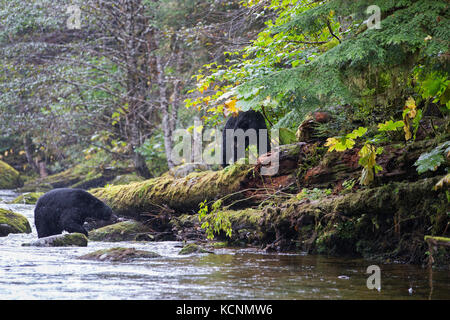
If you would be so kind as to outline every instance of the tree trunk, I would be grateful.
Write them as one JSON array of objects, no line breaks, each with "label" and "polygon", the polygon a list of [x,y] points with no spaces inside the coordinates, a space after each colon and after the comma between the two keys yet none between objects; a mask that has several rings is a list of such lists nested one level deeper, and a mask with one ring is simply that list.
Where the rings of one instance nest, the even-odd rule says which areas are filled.
[{"label": "tree trunk", "polygon": [[134,152],[133,160],[136,171],[139,175],[147,179],[151,178],[152,176],[146,164],[145,160],[143,156],[136,152]]},{"label": "tree trunk", "polygon": [[25,135],[23,139],[24,148],[26,157],[27,158],[27,162],[34,171],[39,174],[39,169],[33,159],[32,142],[31,138],[29,135]]},{"label": "tree trunk", "polygon": [[169,169],[174,168],[175,164],[172,158],[173,143],[172,138],[173,131],[172,128],[171,123],[173,123],[172,116],[169,109],[169,102],[167,98],[167,94],[166,81],[162,64],[161,60],[158,56],[156,59],[157,73],[157,80],[159,89],[160,107],[163,115],[162,122],[163,135],[164,137],[165,152]]}]

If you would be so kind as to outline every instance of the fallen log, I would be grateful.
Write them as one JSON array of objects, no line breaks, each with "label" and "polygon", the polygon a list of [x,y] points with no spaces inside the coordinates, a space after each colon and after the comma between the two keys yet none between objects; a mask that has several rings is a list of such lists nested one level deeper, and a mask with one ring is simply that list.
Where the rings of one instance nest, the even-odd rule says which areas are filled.
[{"label": "fallen log", "polygon": [[[225,207],[235,203],[228,209],[250,207],[268,199],[280,193],[295,194],[299,192],[304,188],[334,188],[334,195],[339,193],[345,180],[358,178],[361,174],[361,168],[358,163],[357,148],[343,152],[326,152],[326,148],[322,147],[320,142],[310,143],[301,142],[294,144],[281,146],[270,153],[259,158],[257,165],[247,165],[236,163],[220,171],[212,171],[194,172],[184,177],[178,179],[168,174],[141,182],[118,186],[111,186],[90,190],[93,195],[105,201],[117,214],[139,219],[143,215],[150,213],[158,214],[164,212],[172,212],[176,215],[197,213],[199,203],[205,201],[209,202],[221,199]],[[384,168],[377,176],[379,186],[385,181],[405,180],[412,181],[418,180],[418,176],[413,165],[420,155],[434,146],[435,142],[430,140],[413,143],[407,146],[401,145],[388,145],[383,148],[387,151],[376,160]],[[276,157],[280,160],[278,170],[272,176],[264,176],[260,173],[270,157]],[[427,175],[431,177],[443,173],[441,169]]]},{"label": "fallen log", "polygon": [[183,178],[176,179],[167,174],[160,177],[127,185],[113,186],[102,188],[94,189],[90,191],[93,195],[103,200],[112,208],[115,213],[136,218],[143,214],[154,212],[158,213],[163,211],[172,210],[185,213],[198,210],[199,203],[205,200],[211,200],[220,198],[227,195],[233,194],[233,199],[237,199],[243,195],[239,192],[242,188],[241,184],[254,171],[251,166],[235,164],[226,169],[219,171],[215,171],[194,172]]}]

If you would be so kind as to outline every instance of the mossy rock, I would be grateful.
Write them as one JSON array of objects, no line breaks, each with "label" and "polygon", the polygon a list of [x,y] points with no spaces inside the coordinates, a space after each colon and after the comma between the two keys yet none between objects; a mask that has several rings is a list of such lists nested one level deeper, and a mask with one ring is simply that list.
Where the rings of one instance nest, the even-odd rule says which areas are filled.
[{"label": "mossy rock", "polygon": [[15,189],[21,187],[23,184],[22,180],[21,180],[19,172],[12,167],[6,163],[0,160],[0,189]]},{"label": "mossy rock", "polygon": [[36,204],[37,200],[45,193],[39,192],[29,192],[31,193],[27,193],[19,195],[19,196],[9,203],[14,204],[27,204],[31,205]]},{"label": "mossy rock", "polygon": [[[151,237],[149,228],[147,226],[140,222],[132,220],[117,223],[100,228],[89,231],[89,239],[95,241],[106,241],[110,242],[127,241],[138,241],[144,239],[149,240]],[[149,236],[142,236],[147,235]]]},{"label": "mossy rock", "polygon": [[213,253],[213,252],[206,250],[200,247],[199,245],[191,243],[184,246],[178,254],[181,255],[186,255],[196,253],[209,253],[209,254]]},{"label": "mossy rock", "polygon": [[103,261],[120,262],[128,262],[139,259],[143,259],[156,258],[161,256],[154,252],[147,251],[134,249],[135,248],[129,248],[115,247],[113,248],[100,250],[78,257],[78,259],[91,260]]},{"label": "mossy rock", "polygon": [[11,233],[31,233],[31,227],[26,217],[22,215],[9,210],[3,209],[0,208],[0,237],[6,236]]},{"label": "mossy rock", "polygon": [[88,238],[84,234],[78,233],[67,233],[65,234],[60,234],[42,238],[40,238],[30,243],[25,243],[21,245],[24,246],[48,247],[66,247],[70,246],[81,247],[86,247],[88,244]]}]

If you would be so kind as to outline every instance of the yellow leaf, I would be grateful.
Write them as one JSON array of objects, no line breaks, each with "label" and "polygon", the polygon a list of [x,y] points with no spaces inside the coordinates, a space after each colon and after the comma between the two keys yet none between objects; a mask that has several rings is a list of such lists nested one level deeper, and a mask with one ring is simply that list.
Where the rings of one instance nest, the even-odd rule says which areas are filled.
[{"label": "yellow leaf", "polygon": [[408,108],[413,108],[417,107],[415,105],[415,100],[411,97],[409,97],[406,102],[405,105]]},{"label": "yellow leaf", "polygon": [[208,105],[211,99],[211,96],[206,96],[208,97],[203,98],[203,100],[206,104],[207,105]]},{"label": "yellow leaf", "polygon": [[209,88],[209,84],[205,82],[204,82],[198,90],[199,90],[199,92],[203,93],[205,91]]},{"label": "yellow leaf", "polygon": [[444,189],[442,188],[450,186],[450,173],[449,173],[445,176],[439,181],[437,183],[433,188],[435,190]]},{"label": "yellow leaf", "polygon": [[232,99],[225,102],[226,109],[225,111],[226,115],[233,114],[237,114],[239,111],[236,107],[237,100],[236,99]]},{"label": "yellow leaf", "polygon": [[[405,140],[407,141],[412,138],[412,134],[410,128],[410,123],[409,119],[405,119],[404,122],[404,127],[403,127],[405,134]],[[405,118],[407,118],[406,116]]]},{"label": "yellow leaf", "polygon": [[328,138],[326,144],[325,142],[325,146],[332,146],[336,144],[338,142],[336,138],[330,137],[332,138]]},{"label": "yellow leaf", "polygon": [[416,105],[415,100],[411,97],[410,96],[406,102],[405,107],[405,108],[409,109],[408,111],[408,115],[410,119],[415,118],[417,112],[416,109]]}]

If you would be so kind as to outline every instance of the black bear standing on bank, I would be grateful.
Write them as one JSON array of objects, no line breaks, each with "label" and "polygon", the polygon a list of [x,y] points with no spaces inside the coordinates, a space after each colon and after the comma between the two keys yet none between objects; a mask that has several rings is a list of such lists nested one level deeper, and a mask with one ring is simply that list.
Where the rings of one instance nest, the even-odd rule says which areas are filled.
[{"label": "black bear standing on bank", "polygon": [[[238,138],[234,137],[233,151],[232,153],[231,144],[228,147],[227,145],[226,129],[232,129],[234,133],[236,130],[241,129],[245,132],[250,129],[256,130],[256,134],[258,155],[260,154],[261,146],[259,132],[260,129],[268,130],[263,115],[259,112],[252,110],[244,112],[240,112],[236,117],[229,118],[225,125],[222,135],[222,166],[225,167],[230,164],[232,157],[234,162],[236,162],[238,157],[237,146],[237,139]],[[266,132],[266,140],[267,150],[264,151],[269,153],[270,149],[270,143],[267,130]],[[250,139],[247,137],[245,137],[245,150],[249,147],[250,143]]]},{"label": "black bear standing on bank", "polygon": [[84,228],[83,224],[86,218],[90,217],[102,220],[110,220],[112,213],[111,208],[89,193],[80,189],[73,189],[63,188],[61,189],[55,189],[45,194],[38,199],[34,212],[35,223],[39,238],[60,234],[64,231],[71,233],[76,232],[85,234],[87,237],[88,233]]}]

